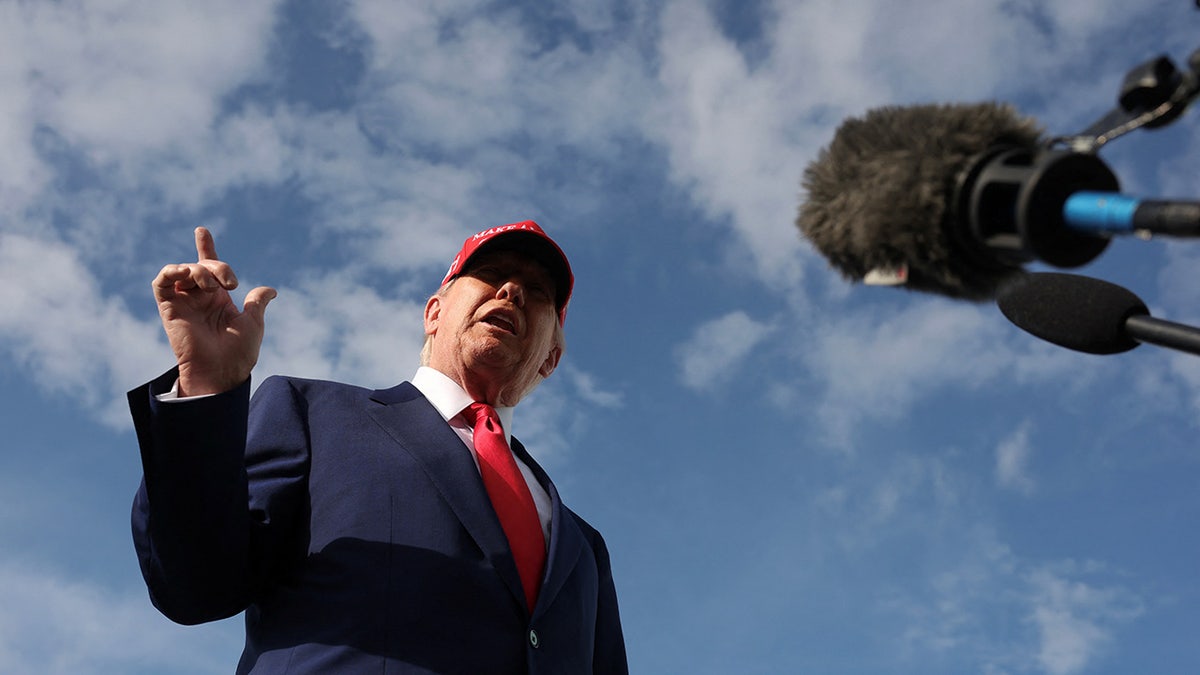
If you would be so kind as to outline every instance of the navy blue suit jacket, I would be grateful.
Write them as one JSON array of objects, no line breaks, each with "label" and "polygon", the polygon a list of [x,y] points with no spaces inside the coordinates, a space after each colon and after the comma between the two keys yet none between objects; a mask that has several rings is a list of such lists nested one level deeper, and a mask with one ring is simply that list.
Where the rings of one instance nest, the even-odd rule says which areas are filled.
[{"label": "navy blue suit jacket", "polygon": [[379,392],[330,382],[273,377],[266,380],[250,402],[248,382],[232,392],[189,402],[161,404],[153,397],[172,386],[175,371],[129,393],[145,474],[133,504],[133,535],[141,569],[156,608],[176,622],[194,624],[245,613],[246,643],[238,673],[429,673],[518,674],[627,673],[626,656],[607,550],[599,533],[564,506],[553,483],[514,438],[513,450],[530,466],[554,503],[548,558],[538,602],[532,613],[526,607],[513,557],[468,450],[431,404],[408,382]]}]

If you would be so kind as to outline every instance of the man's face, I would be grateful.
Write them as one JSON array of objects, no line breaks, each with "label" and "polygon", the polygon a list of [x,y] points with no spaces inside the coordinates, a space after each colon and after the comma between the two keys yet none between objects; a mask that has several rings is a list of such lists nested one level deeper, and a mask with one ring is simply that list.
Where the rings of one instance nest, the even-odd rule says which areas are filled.
[{"label": "man's face", "polygon": [[434,336],[429,365],[456,380],[475,398],[499,405],[512,405],[554,370],[562,353],[562,345],[554,338],[557,327],[555,284],[546,269],[530,257],[511,251],[500,250],[477,254],[466,269],[444,292],[429,299],[425,312],[425,333]]}]

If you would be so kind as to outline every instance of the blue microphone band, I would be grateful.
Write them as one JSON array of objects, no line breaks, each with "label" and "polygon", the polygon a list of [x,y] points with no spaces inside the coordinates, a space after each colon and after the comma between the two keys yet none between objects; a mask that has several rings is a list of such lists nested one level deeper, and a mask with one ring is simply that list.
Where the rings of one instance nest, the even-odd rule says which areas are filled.
[{"label": "blue microphone band", "polygon": [[1081,191],[1068,197],[1063,207],[1063,220],[1067,227],[1073,230],[1095,234],[1130,234],[1138,232],[1184,237],[1200,237],[1200,202],[1139,199],[1115,193]]},{"label": "blue microphone band", "polygon": [[1085,191],[1072,194],[1063,205],[1063,216],[1066,224],[1073,229],[1104,233],[1128,233],[1133,231],[1136,211],[1141,204],[1141,200],[1116,193],[1096,192]]}]

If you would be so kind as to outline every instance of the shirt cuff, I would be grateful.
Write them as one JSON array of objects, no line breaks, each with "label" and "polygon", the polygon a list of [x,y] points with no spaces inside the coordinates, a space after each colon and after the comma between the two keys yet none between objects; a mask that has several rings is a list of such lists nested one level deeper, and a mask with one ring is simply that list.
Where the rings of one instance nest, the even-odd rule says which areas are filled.
[{"label": "shirt cuff", "polygon": [[192,396],[180,396],[178,389],[179,382],[177,377],[170,390],[161,394],[155,396],[156,400],[160,402],[183,402],[202,399],[216,395],[217,394],[207,394]]}]

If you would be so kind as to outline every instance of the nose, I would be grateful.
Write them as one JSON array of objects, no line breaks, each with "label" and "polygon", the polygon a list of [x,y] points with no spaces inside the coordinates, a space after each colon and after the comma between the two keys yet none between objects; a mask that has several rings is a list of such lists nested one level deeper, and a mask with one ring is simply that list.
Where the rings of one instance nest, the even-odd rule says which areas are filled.
[{"label": "nose", "polygon": [[525,300],[525,291],[524,286],[515,278],[504,281],[497,290],[496,297],[499,299],[506,299],[523,308]]}]

